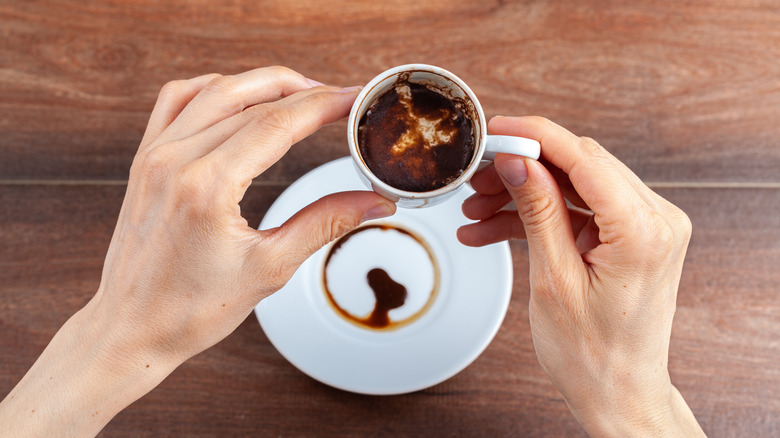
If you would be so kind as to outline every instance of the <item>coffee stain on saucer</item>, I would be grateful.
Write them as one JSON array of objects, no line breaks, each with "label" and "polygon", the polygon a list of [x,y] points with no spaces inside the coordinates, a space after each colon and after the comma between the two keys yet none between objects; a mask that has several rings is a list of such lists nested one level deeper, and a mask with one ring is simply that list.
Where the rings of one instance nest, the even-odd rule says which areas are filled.
[{"label": "coffee stain on saucer", "polygon": [[[355,229],[338,239],[331,247],[325,259],[323,270],[323,288],[328,301],[335,311],[344,319],[363,328],[375,330],[391,330],[405,326],[419,319],[432,305],[438,293],[440,277],[438,264],[428,244],[422,238],[407,230],[396,226],[385,224],[373,224]],[[339,305],[335,299],[328,284],[327,271],[328,266],[333,257],[349,239],[362,232],[373,229],[378,229],[382,231],[394,231],[410,237],[425,249],[432,263],[434,280],[432,289],[424,306],[412,315],[402,320],[390,320],[389,312],[404,305],[408,296],[407,288],[393,279],[384,269],[377,267],[370,270],[366,275],[366,280],[375,297],[375,304],[371,313],[364,317],[354,315]]]}]

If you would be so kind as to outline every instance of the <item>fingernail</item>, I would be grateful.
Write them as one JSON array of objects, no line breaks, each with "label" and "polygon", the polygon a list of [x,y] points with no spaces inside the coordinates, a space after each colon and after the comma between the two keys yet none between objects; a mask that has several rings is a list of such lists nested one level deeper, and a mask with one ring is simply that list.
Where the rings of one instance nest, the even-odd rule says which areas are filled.
[{"label": "fingernail", "polygon": [[528,172],[524,159],[517,157],[519,158],[510,158],[495,164],[496,169],[509,184],[516,187],[525,183],[528,177]]},{"label": "fingernail", "polygon": [[313,87],[322,86],[326,85],[322,83],[309,78],[306,78],[306,81]]},{"label": "fingernail", "polygon": [[363,222],[370,220],[382,218],[390,216],[394,213],[394,206],[388,203],[384,203],[373,207],[364,213],[364,215],[360,221]]},{"label": "fingernail", "polygon": [[346,87],[338,91],[340,93],[348,94],[349,93],[355,93],[359,91],[364,87],[361,86],[354,86],[350,87]]}]

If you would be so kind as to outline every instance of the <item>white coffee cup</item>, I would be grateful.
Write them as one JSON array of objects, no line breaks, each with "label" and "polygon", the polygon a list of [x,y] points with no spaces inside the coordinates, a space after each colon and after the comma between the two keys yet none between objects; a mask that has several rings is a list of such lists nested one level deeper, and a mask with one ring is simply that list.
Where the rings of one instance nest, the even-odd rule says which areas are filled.
[{"label": "white coffee cup", "polygon": [[[513,154],[538,159],[540,152],[540,145],[538,141],[521,137],[488,135],[484,112],[475,94],[462,80],[452,73],[439,67],[423,64],[408,64],[389,69],[372,79],[360,92],[351,110],[348,121],[348,143],[353,160],[362,178],[372,190],[397,203],[399,207],[415,208],[433,205],[445,200],[471,179],[483,160],[492,161],[497,153]],[[445,90],[455,98],[463,99],[472,104],[476,115],[472,117],[475,140],[475,151],[472,159],[462,174],[445,186],[427,192],[414,192],[398,189],[386,183],[373,174],[361,155],[358,140],[358,131],[359,123],[374,101],[386,91],[393,87],[403,73],[410,83],[429,84],[438,89]]]}]

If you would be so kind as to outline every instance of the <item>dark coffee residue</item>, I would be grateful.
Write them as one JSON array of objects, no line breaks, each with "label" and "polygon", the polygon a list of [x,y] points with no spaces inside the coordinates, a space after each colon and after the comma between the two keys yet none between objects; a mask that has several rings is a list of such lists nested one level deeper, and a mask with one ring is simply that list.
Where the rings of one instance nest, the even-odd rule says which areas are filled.
[{"label": "dark coffee residue", "polygon": [[[438,286],[438,269],[431,253],[426,244],[418,237],[403,229],[383,224],[375,224],[358,228],[348,233],[335,242],[325,259],[325,267],[323,271],[323,284],[328,300],[337,312],[346,319],[359,325],[375,329],[386,329],[406,324],[416,319],[428,309],[434,300]],[[404,305],[408,295],[406,287],[392,279],[386,271],[380,268],[373,268],[367,273],[366,278],[369,286],[372,290],[376,301],[373,311],[368,316],[363,318],[355,316],[338,305],[333,296],[328,286],[327,273],[327,268],[332,258],[344,244],[347,241],[358,233],[369,229],[392,230],[407,235],[424,247],[431,257],[431,261],[434,265],[434,286],[427,304],[418,312],[405,320],[396,322],[390,320],[389,312]]]},{"label": "dark coffee residue", "polygon": [[365,322],[366,325],[373,327],[386,327],[390,324],[389,311],[402,306],[407,298],[407,289],[402,285],[394,281],[387,272],[380,268],[374,268],[367,273],[367,280],[369,285],[373,291],[376,301],[375,307]]},{"label": "dark coffee residue", "polygon": [[402,77],[388,90],[379,96],[359,122],[358,141],[360,152],[366,165],[379,179],[396,188],[412,192],[423,192],[435,190],[448,184],[459,177],[471,162],[475,149],[473,125],[470,107],[464,99],[448,97],[432,86],[409,82],[408,75]]}]

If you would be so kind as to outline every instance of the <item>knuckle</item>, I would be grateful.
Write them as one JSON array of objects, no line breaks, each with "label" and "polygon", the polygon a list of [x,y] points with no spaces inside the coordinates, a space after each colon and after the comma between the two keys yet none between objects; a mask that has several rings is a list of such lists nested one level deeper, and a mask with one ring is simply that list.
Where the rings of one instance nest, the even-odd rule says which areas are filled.
[{"label": "knuckle", "polygon": [[262,116],[256,119],[256,123],[260,126],[260,131],[263,135],[274,134],[290,139],[290,143],[292,143],[293,133],[293,118],[289,111],[277,108],[265,112]]},{"label": "knuckle", "polygon": [[280,257],[274,257],[268,260],[263,278],[263,288],[274,291],[281,289],[289,280],[298,268],[300,264],[295,257],[284,256]]},{"label": "knuckle", "polygon": [[678,235],[686,240],[691,237],[692,229],[692,222],[686,213],[680,208],[663,198],[658,197],[662,200],[661,205],[667,219]]},{"label": "knuckle", "polygon": [[578,137],[578,147],[583,159],[575,161],[568,174],[579,173],[581,169],[589,168],[594,168],[615,170],[615,163],[610,154],[600,144],[590,137]]},{"label": "knuckle", "polygon": [[579,145],[582,150],[586,153],[590,155],[599,156],[604,155],[604,149],[597,141],[592,138],[585,136],[580,136],[579,139]]},{"label": "knuckle", "polygon": [[322,243],[330,242],[342,236],[355,228],[358,224],[353,217],[335,216],[329,220],[324,222],[321,234],[323,238]]},{"label": "knuckle", "polygon": [[174,152],[176,148],[175,144],[169,144],[149,149],[136,159],[131,168],[131,173],[148,180],[159,182],[168,178],[172,171],[175,164]]},{"label": "knuckle", "polygon": [[531,279],[534,295],[548,303],[555,303],[557,300],[557,295],[554,286],[559,280],[553,271],[551,264],[541,264],[538,268],[533,270]]},{"label": "knuckle", "polygon": [[692,222],[686,213],[677,207],[670,204],[670,210],[667,215],[670,225],[673,229],[676,237],[678,246],[687,246],[688,243],[692,235]]},{"label": "knuckle", "polygon": [[686,246],[690,240],[692,233],[692,222],[686,213],[681,209],[670,202],[659,196],[660,203],[658,203],[660,212],[656,215],[665,221],[668,228],[674,236],[674,240],[675,248]]},{"label": "knuckle", "polygon": [[177,97],[185,91],[186,85],[186,80],[175,80],[165,83],[158,94],[158,101],[165,101],[170,100]]},{"label": "knuckle", "polygon": [[675,225],[686,242],[690,240],[693,230],[693,225],[690,217],[683,211],[677,208],[678,214],[675,215]]},{"label": "knuckle", "polygon": [[540,301],[548,308],[552,307],[568,311],[570,303],[564,298],[571,295],[573,291],[584,290],[587,286],[575,275],[566,274],[562,275],[561,269],[550,263],[538,264],[532,271],[531,279],[531,286],[535,300]]},{"label": "knuckle", "polygon": [[176,172],[175,181],[175,196],[174,203],[178,210],[184,211],[189,215],[202,216],[204,212],[209,211],[210,198],[209,197],[211,181],[213,181],[208,169],[199,163],[191,163],[181,168]]},{"label": "knuckle", "polygon": [[675,234],[671,224],[659,213],[655,211],[651,211],[647,216],[647,223],[646,225],[648,232],[644,233],[640,243],[643,248],[647,248],[647,250],[658,258],[665,259],[669,257],[673,254],[676,244]]},{"label": "knuckle", "polygon": [[268,73],[277,77],[285,76],[283,77],[292,76],[301,76],[300,74],[292,69],[285,66],[279,65],[275,65],[267,67]]},{"label": "knuckle", "polygon": [[203,89],[207,101],[211,111],[228,116],[236,114],[246,109],[246,107],[251,103],[247,101],[241,90],[241,80],[235,76],[227,75],[216,75]]},{"label": "knuckle", "polygon": [[543,127],[549,129],[554,126],[557,126],[554,122],[547,118],[541,116],[534,115],[530,116],[526,116],[529,123]]},{"label": "knuckle", "polygon": [[528,194],[522,198],[518,204],[518,212],[525,226],[530,227],[539,227],[550,222],[553,218],[555,213],[555,203],[550,194],[545,191],[539,191]]},{"label": "knuckle", "polygon": [[218,75],[213,79],[204,87],[204,91],[211,94],[231,94],[235,92],[238,86],[238,81],[234,76],[226,75]]}]

